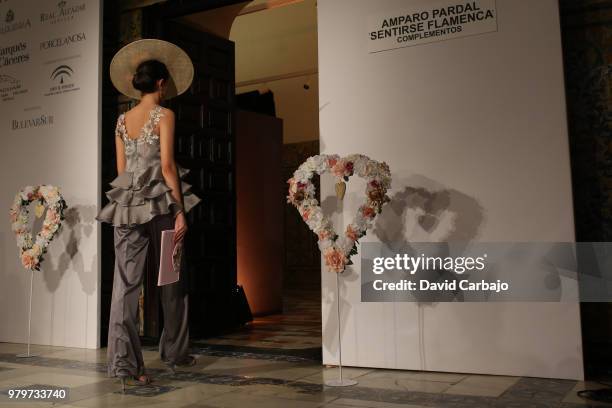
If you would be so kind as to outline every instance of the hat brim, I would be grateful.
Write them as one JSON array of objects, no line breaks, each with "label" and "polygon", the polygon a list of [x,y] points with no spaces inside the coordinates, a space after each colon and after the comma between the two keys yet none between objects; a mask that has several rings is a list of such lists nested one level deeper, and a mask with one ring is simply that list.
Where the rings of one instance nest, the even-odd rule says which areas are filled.
[{"label": "hat brim", "polygon": [[141,99],[141,92],[133,87],[132,78],[139,64],[147,60],[157,60],[165,64],[169,72],[165,95],[167,99],[180,95],[188,89],[193,81],[194,69],[192,62],[187,53],[177,46],[169,42],[157,39],[141,39],[127,44],[116,53],[110,64],[110,76],[113,84],[119,92],[133,99]]}]

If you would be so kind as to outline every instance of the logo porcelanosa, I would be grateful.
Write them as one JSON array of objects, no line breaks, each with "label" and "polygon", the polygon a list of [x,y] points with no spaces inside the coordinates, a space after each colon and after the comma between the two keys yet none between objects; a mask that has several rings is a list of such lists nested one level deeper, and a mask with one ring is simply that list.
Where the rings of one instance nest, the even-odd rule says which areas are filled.
[{"label": "logo porcelanosa", "polygon": [[86,7],[86,3],[72,4],[64,0],[60,0],[57,4],[56,8],[47,12],[42,12],[40,15],[40,22],[43,23],[55,24],[57,23],[66,22],[74,19],[80,12],[85,11]]},{"label": "logo porcelanosa", "polygon": [[79,33],[72,33],[61,36],[51,39],[40,42],[40,50],[49,50],[57,48],[60,48],[86,41],[86,35],[83,31]]},{"label": "logo porcelanosa", "polygon": [[12,32],[23,29],[28,29],[31,27],[31,23],[28,18],[22,19],[16,19],[16,14],[13,9],[8,9],[4,16],[2,25],[0,23],[0,34],[4,34]]}]

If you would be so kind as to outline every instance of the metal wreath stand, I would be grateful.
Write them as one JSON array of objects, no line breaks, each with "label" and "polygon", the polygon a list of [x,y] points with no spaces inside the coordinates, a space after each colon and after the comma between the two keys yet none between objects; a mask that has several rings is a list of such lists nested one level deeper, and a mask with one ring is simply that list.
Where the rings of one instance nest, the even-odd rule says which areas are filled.
[{"label": "metal wreath stand", "polygon": [[[28,325],[27,348],[27,352],[18,354],[17,353],[16,357],[21,358],[30,358],[39,356],[31,353],[31,332],[32,310],[33,285],[34,271],[35,269],[30,269],[31,274],[30,279],[29,307],[28,310]],[[66,204],[57,187],[53,187],[58,190],[57,191],[61,205],[60,206],[60,211],[62,211],[66,208]],[[46,206],[42,211],[48,210],[48,204],[45,197],[43,196]],[[60,215],[60,223],[58,226],[58,230],[61,226],[61,220],[63,219],[63,215]],[[36,189],[38,189],[43,186],[36,186]],[[39,259],[39,263],[42,262],[42,258]],[[41,205],[43,205],[42,202],[41,200]]]},{"label": "metal wreath stand", "polygon": [[37,357],[38,355],[30,353],[30,347],[31,343],[30,339],[31,335],[31,322],[32,306],[33,284],[34,271],[32,268],[31,272],[30,287],[29,303],[28,324],[28,336],[27,349],[27,353],[21,353],[16,355],[16,357],[21,358],[26,358]]},{"label": "metal wreath stand", "polygon": [[[339,277],[340,273],[336,273],[336,298],[337,308],[338,330],[338,361],[339,375],[338,379],[328,380],[324,382],[325,385],[333,387],[342,387],[355,385],[358,383],[355,379],[343,378],[342,355],[341,319],[340,302],[340,290]],[[336,184],[336,192],[339,203],[339,208],[343,210],[343,200],[346,186],[343,182]]]}]

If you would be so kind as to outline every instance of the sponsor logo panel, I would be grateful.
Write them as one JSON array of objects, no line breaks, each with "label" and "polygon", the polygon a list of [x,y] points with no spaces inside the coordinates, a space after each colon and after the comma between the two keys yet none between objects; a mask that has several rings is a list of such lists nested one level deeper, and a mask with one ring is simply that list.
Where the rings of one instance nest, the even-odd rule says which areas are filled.
[{"label": "sponsor logo panel", "polygon": [[71,21],[82,12],[86,10],[86,3],[82,2],[71,2],[63,0],[56,3],[56,7],[40,13],[40,22],[43,24],[56,24]]},{"label": "sponsor logo panel", "polygon": [[6,12],[2,12],[0,16],[2,19],[0,22],[0,34],[5,34],[13,32],[24,29],[28,29],[31,28],[31,23],[28,17],[21,17],[17,15],[15,11],[10,7]]},{"label": "sponsor logo panel", "polygon": [[86,35],[83,31],[79,33],[71,33],[69,34],[40,42],[40,50],[51,50],[65,47],[70,46],[74,44],[82,42],[86,40]]},{"label": "sponsor logo panel", "polygon": [[24,63],[30,61],[30,55],[27,43],[21,40],[20,42],[3,47],[0,47],[0,68],[8,66],[16,65]]},{"label": "sponsor logo panel", "polygon": [[36,115],[30,116],[23,118],[11,119],[11,131],[17,131],[27,129],[46,127],[53,126],[54,122],[54,115],[45,113]]},{"label": "sponsor logo panel", "polygon": [[0,74],[0,100],[4,102],[10,101],[14,100],[17,96],[25,94],[28,92],[28,89],[23,86],[22,82],[18,79],[10,75]]},{"label": "sponsor logo panel", "polygon": [[48,77],[52,84],[44,95],[45,96],[51,96],[80,90],[80,87],[75,82],[74,76],[75,74],[75,69],[73,65],[62,63],[55,65]]}]

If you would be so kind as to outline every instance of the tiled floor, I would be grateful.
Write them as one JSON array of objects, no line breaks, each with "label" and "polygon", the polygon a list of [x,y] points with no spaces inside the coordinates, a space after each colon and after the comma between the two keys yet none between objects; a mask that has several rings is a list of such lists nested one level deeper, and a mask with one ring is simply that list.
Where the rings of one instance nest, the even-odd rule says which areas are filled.
[{"label": "tiled floor", "polygon": [[[130,387],[124,395],[117,380],[105,377],[105,349],[89,350],[42,346],[33,346],[32,350],[40,356],[29,359],[18,359],[14,354],[24,352],[25,346],[21,344],[0,343],[0,407],[61,406],[84,407],[236,407],[240,408],[277,407],[325,407],[329,408],[370,407],[396,408],[435,407],[534,407],[595,407],[612,405],[588,403],[576,395],[576,391],[586,388],[601,388],[599,384],[580,383],[575,381],[372,369],[362,368],[345,368],[344,376],[357,379],[359,385],[343,388],[333,388],[323,385],[324,380],[337,377],[337,369],[323,367],[320,362],[320,327],[318,306],[305,298],[293,302],[284,315],[259,319],[249,329],[203,341],[195,341],[193,349],[199,360],[196,366],[169,373],[160,362],[154,347],[145,348],[144,356],[147,369],[154,379],[154,383],[145,387]],[[63,403],[39,402],[12,402],[7,395],[8,389],[69,387],[69,400]]]}]

